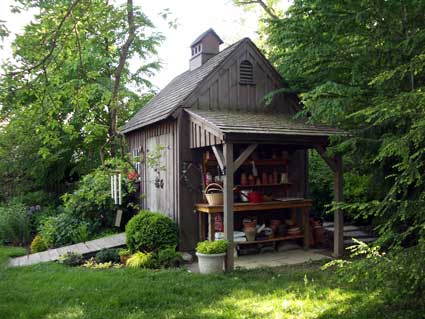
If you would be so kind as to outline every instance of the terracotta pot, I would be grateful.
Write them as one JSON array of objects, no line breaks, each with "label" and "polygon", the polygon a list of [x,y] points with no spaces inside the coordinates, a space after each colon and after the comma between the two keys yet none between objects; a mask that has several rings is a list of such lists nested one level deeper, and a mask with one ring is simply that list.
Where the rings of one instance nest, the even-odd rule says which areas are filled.
[{"label": "terracotta pot", "polygon": [[255,241],[256,233],[256,227],[244,227],[244,232],[246,236],[248,242],[249,241]]},{"label": "terracotta pot", "polygon": [[120,256],[120,260],[121,264],[126,265],[127,261],[131,256],[129,255],[127,256]]}]

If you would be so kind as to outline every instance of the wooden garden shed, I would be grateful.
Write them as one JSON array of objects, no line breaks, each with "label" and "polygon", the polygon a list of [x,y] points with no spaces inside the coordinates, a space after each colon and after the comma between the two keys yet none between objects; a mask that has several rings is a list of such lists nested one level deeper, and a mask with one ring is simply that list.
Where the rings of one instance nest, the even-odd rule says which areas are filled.
[{"label": "wooden garden shed", "polygon": [[[211,28],[201,35],[190,45],[191,53],[188,70],[175,78],[132,118],[122,128],[140,173],[142,198],[140,204],[143,208],[164,213],[174,219],[179,225],[182,250],[193,250],[197,242],[207,235],[213,240],[215,215],[223,213],[224,235],[233,245],[235,221],[241,213],[275,213],[291,210],[295,216],[294,224],[300,219],[305,248],[309,244],[308,212],[311,202],[308,198],[309,191],[308,172],[308,149],[317,149],[334,173],[335,181],[335,201],[342,201],[342,159],[337,156],[330,158],[325,155],[330,136],[341,134],[340,130],[330,127],[307,124],[292,117],[301,109],[297,95],[280,93],[274,94],[266,104],[265,95],[286,86],[283,79],[250,39],[245,38],[220,51],[221,39]],[[223,185],[224,200],[222,205],[207,205],[202,190],[211,177]],[[335,211],[334,256],[340,256],[343,252],[343,220],[341,211]],[[235,185],[238,189],[251,188],[268,195],[260,202],[239,202],[234,193]],[[148,165],[149,154],[161,154],[160,165],[154,166]],[[233,269],[233,253],[229,253],[227,259],[227,269]]]}]

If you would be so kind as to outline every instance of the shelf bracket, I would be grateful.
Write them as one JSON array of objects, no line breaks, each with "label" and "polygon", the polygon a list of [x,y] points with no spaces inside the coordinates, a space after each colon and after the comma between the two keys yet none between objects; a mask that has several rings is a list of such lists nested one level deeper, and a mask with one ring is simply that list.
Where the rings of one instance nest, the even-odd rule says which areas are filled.
[{"label": "shelf bracket", "polygon": [[250,144],[239,156],[235,161],[234,164],[234,171],[236,171],[245,161],[252,153],[256,148],[257,148],[258,144]]}]

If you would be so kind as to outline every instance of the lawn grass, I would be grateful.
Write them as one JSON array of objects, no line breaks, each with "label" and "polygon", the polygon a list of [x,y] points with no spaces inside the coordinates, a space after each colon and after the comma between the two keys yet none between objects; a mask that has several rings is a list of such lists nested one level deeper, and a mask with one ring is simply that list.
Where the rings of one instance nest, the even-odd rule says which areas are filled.
[{"label": "lawn grass", "polygon": [[[157,271],[137,269],[92,270],[81,268],[71,268],[58,264],[51,263],[19,268],[8,268],[0,265],[0,319],[23,318],[94,318],[126,318],[130,319],[143,318],[319,318],[420,318],[420,315],[412,310],[397,309],[385,304],[378,291],[367,291],[363,289],[356,289],[350,285],[337,285],[335,272],[321,271],[317,264],[303,266],[245,271],[237,271],[227,274],[210,275],[206,276],[181,270],[161,270]],[[4,262],[7,255],[16,255],[24,251],[0,247],[0,260]]]}]

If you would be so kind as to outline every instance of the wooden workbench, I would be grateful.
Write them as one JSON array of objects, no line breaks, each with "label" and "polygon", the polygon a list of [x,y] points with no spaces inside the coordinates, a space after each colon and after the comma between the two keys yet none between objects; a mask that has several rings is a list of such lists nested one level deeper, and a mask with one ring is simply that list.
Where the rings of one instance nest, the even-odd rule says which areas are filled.
[{"label": "wooden workbench", "polygon": [[[290,209],[292,216],[295,216],[297,208],[302,212],[303,230],[304,247],[308,248],[310,244],[309,210],[312,205],[312,201],[308,199],[302,199],[298,198],[296,199],[290,199],[258,203],[234,203],[233,209],[234,213],[250,212],[254,211],[259,213],[262,211],[266,211],[284,209]],[[208,239],[212,241],[215,237],[215,233],[214,220],[215,214],[224,212],[223,205],[211,205],[203,203],[199,204],[195,204],[195,209],[199,214],[198,223],[199,221],[199,232],[200,240],[206,239],[205,232],[205,213],[208,217]],[[291,237],[288,236],[284,237],[278,237],[268,241],[292,239]],[[256,241],[251,242],[240,242],[244,244],[249,243],[256,243]],[[299,237],[293,237],[298,239]]]}]

